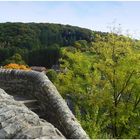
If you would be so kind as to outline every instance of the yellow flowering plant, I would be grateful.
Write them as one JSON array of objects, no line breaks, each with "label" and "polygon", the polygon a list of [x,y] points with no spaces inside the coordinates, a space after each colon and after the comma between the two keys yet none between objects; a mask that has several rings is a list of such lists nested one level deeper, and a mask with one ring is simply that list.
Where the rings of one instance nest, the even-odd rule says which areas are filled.
[{"label": "yellow flowering plant", "polygon": [[26,70],[30,70],[32,69],[28,67],[28,66],[20,64],[12,63],[8,64],[3,67],[6,69],[15,69]]}]

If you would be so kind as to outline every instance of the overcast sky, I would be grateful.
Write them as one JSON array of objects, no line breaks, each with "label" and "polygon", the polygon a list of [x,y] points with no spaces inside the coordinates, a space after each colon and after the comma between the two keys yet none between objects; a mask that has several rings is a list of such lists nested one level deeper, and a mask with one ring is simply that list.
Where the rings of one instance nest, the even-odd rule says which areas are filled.
[{"label": "overcast sky", "polygon": [[54,2],[48,1],[36,1],[32,2],[26,1],[6,2],[0,1],[0,22],[42,22],[57,23],[74,25],[100,31],[108,31],[108,26],[114,21],[122,26],[123,30],[129,30],[129,32],[140,39],[140,1],[135,2],[119,1],[106,2],[100,1],[99,2],[93,1],[86,2],[74,1],[69,2],[67,1],[63,1],[59,2],[59,1]]}]

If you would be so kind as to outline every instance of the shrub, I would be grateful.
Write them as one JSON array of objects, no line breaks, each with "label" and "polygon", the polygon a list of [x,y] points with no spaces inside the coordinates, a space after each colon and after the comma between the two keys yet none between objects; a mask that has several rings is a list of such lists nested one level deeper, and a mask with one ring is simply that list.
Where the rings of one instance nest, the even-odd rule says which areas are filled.
[{"label": "shrub", "polygon": [[28,67],[28,66],[14,63],[11,63],[6,65],[2,68],[9,69],[15,69],[26,70],[30,70],[32,69]]},{"label": "shrub", "polygon": [[57,74],[55,70],[51,69],[49,70],[48,70],[46,74],[51,81],[54,82],[57,78]]}]

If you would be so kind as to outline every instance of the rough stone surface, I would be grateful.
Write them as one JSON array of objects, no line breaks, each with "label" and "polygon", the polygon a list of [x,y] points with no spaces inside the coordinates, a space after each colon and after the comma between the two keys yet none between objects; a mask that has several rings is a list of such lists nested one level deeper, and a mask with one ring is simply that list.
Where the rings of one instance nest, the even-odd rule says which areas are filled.
[{"label": "rough stone surface", "polygon": [[40,108],[44,110],[42,111],[44,115],[43,119],[47,120],[49,122],[57,128],[66,138],[77,139],[85,139],[89,138],[75,117],[68,107],[65,101],[61,96],[54,85],[52,83],[44,73],[37,72],[33,71],[13,70],[10,70],[0,69],[0,88],[4,89],[8,94],[13,95],[13,94],[24,95],[32,97],[34,99],[38,100],[40,107]]},{"label": "rough stone surface", "polygon": [[19,139],[34,139],[38,138],[52,139],[63,139],[65,138],[57,128],[56,128],[51,124],[46,121],[41,119],[34,113],[28,109],[25,105],[14,100],[13,97],[8,95],[4,90],[0,89],[0,139],[12,139],[10,138]]}]

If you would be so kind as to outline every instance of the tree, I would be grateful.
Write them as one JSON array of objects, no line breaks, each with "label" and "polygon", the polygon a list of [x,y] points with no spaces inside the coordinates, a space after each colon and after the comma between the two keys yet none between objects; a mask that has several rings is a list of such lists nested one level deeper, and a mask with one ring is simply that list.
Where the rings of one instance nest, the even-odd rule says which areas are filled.
[{"label": "tree", "polygon": [[83,127],[87,132],[91,138],[140,138],[139,132],[140,120],[139,122],[140,102],[140,95],[139,93],[140,89],[139,85],[140,81],[140,54],[139,45],[136,41],[124,36],[116,34],[113,32],[105,36],[100,37],[98,34],[95,39],[96,40],[92,44],[91,52],[92,56],[87,53],[78,51],[71,51],[71,49],[62,49],[62,58],[60,59],[61,69],[67,68],[67,72],[58,74],[58,79],[54,82],[61,94],[66,98],[68,93],[71,97],[71,99],[75,107],[75,114],[80,121]]},{"label": "tree", "polygon": [[92,106],[94,106],[96,101],[98,107],[100,112],[98,113],[103,115],[107,121],[106,123],[102,122],[103,127],[101,129],[102,132],[106,132],[113,138],[140,138],[139,131],[140,122],[138,118],[140,117],[139,113],[140,109],[140,96],[139,92],[140,86],[139,88],[140,78],[140,51],[134,47],[136,42],[128,37],[121,36],[116,34],[112,32],[105,37],[97,36],[95,41],[93,44],[93,52],[95,52],[94,73],[94,91],[92,99]]},{"label": "tree", "polygon": [[75,41],[74,43],[74,47],[81,50],[81,51],[85,51],[88,50],[89,46],[87,41],[85,40],[78,40],[80,41]]},{"label": "tree", "polygon": [[91,71],[92,64],[86,55],[82,54],[80,51],[76,51],[73,47],[72,49],[68,48],[63,48],[61,52],[62,57],[61,58],[59,61],[62,72],[58,74],[58,83],[57,83],[61,93],[64,94],[66,93],[69,94],[76,96],[81,95],[85,93],[87,89],[87,85],[91,85],[90,81]]},{"label": "tree", "polygon": [[59,60],[60,64],[60,67],[62,72],[57,75],[57,79],[54,82],[54,83],[61,94],[65,99],[69,101],[69,106],[73,112],[79,120],[84,128],[92,139],[96,137],[93,137],[94,132],[96,131],[94,127],[90,127],[92,126],[92,119],[90,119],[90,123],[86,118],[86,115],[89,108],[88,105],[91,103],[88,103],[90,94],[92,91],[92,87],[93,83],[92,82],[94,78],[93,75],[93,70],[92,57],[89,57],[88,54],[86,54],[76,50],[75,48],[69,48],[63,48],[61,54],[61,59]]},{"label": "tree", "polygon": [[10,58],[5,60],[3,64],[5,65],[8,64],[12,63],[21,64],[25,65],[25,63],[20,54],[17,53],[15,54],[11,57]]}]

